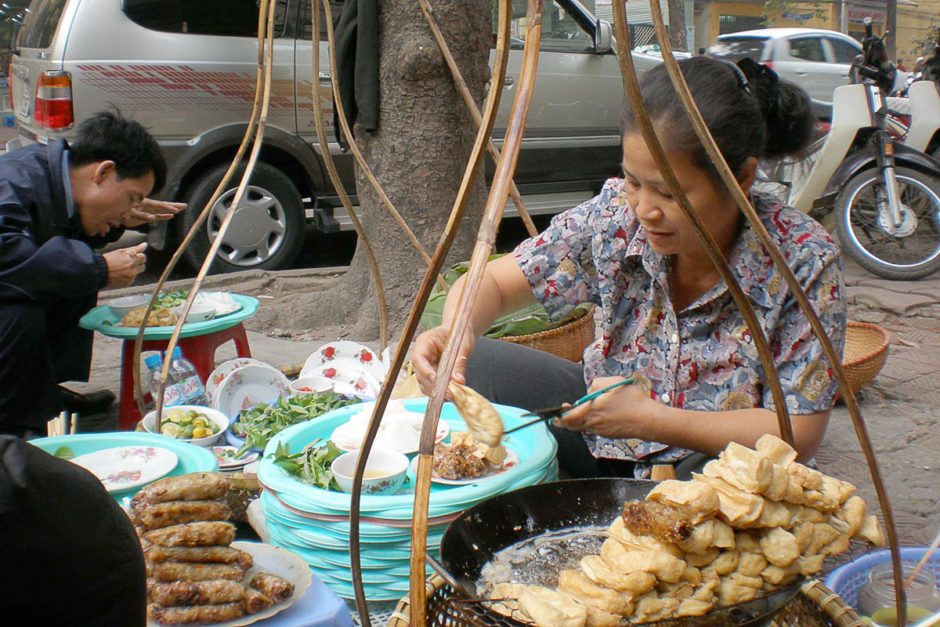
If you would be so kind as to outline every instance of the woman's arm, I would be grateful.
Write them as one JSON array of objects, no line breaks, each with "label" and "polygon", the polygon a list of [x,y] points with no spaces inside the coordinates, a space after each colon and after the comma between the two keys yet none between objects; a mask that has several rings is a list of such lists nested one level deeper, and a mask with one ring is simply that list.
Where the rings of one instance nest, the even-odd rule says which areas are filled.
[{"label": "woman's arm", "polygon": [[[469,329],[462,341],[457,362],[453,374],[453,379],[460,383],[465,382],[464,372],[467,360],[473,349],[475,338],[485,333],[499,316],[522,308],[535,300],[526,277],[512,255],[505,255],[487,264],[477,297],[472,305]],[[438,366],[457,311],[457,307],[466,279],[466,274],[457,280],[448,293],[443,310],[441,325],[422,334],[416,339],[412,354],[412,361],[419,384],[423,392],[430,395]]]},{"label": "woman's arm", "polygon": [[[611,438],[638,438],[716,455],[732,441],[753,447],[759,437],[767,433],[778,433],[776,414],[771,410],[760,408],[715,412],[680,409],[662,404],[650,398],[648,392],[640,386],[630,385],[610,391],[589,403],[568,412],[557,424],[570,429],[584,431]],[[826,429],[830,410],[818,413],[790,416],[795,440],[795,447],[804,461],[816,454]],[[601,377],[592,381],[591,392],[622,379],[618,377]]]}]

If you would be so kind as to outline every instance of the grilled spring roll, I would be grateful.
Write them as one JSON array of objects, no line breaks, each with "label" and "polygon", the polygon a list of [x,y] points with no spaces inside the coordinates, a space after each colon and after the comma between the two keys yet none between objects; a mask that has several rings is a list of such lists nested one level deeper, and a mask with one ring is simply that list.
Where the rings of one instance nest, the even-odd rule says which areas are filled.
[{"label": "grilled spring roll", "polygon": [[248,587],[244,587],[245,592],[244,603],[245,610],[249,614],[256,614],[270,607],[275,604],[275,600],[259,591]]},{"label": "grilled spring roll", "polygon": [[145,503],[160,503],[178,500],[194,501],[201,500],[212,500],[224,497],[229,488],[229,481],[217,473],[193,473],[185,475],[164,478],[156,481],[139,491],[131,501],[132,509],[136,510]]},{"label": "grilled spring roll", "polygon": [[223,522],[195,522],[171,526],[146,532],[145,539],[155,545],[166,547],[177,547],[182,546],[191,547],[220,545],[227,546],[233,541],[235,534],[235,527],[231,523]]},{"label": "grilled spring roll", "polygon": [[254,575],[250,582],[250,586],[276,601],[280,601],[288,598],[293,595],[294,589],[294,585],[285,579],[271,574],[262,572]]},{"label": "grilled spring roll", "polygon": [[187,607],[165,607],[155,604],[148,605],[148,618],[165,625],[186,624],[207,624],[233,620],[244,616],[245,611],[241,602],[212,605],[199,605]]},{"label": "grilled spring roll", "polygon": [[227,546],[181,547],[165,547],[152,545],[145,552],[145,558],[154,563],[160,563],[169,561],[203,563],[222,563],[229,564],[236,563],[244,570],[250,569],[253,564],[252,556],[247,552]]},{"label": "grilled spring roll", "polygon": [[143,527],[149,530],[190,522],[228,520],[232,514],[224,501],[201,501],[171,501],[155,504],[145,503],[135,511],[138,520]]},{"label": "grilled spring roll", "polygon": [[165,562],[152,565],[154,579],[161,582],[184,581],[206,581],[222,579],[239,581],[244,577],[244,572],[239,566],[230,564],[203,564],[179,562]]},{"label": "grilled spring roll", "polygon": [[245,587],[239,582],[222,579],[196,582],[188,581],[178,581],[167,583],[153,583],[148,588],[151,601],[162,606],[178,606],[211,605],[244,601],[246,594]]}]

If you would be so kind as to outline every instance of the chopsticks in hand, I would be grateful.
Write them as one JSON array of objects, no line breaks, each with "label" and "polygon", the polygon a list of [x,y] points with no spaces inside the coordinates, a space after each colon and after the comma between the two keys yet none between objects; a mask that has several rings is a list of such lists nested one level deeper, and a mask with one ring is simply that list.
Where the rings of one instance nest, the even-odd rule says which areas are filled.
[{"label": "chopsticks in hand", "polygon": [[632,378],[628,378],[581,397],[569,406],[562,405],[548,408],[533,410],[522,415],[525,416],[533,415],[540,416],[536,419],[522,424],[505,431],[503,435],[511,433],[532,425],[554,418],[559,417],[574,408],[591,401],[605,393],[613,389],[634,383]]}]

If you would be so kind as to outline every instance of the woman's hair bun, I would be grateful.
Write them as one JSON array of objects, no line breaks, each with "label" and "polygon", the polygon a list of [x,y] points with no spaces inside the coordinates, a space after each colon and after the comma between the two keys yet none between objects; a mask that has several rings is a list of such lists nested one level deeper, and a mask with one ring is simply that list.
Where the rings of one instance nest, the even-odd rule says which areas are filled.
[{"label": "woman's hair bun", "polygon": [[766,125],[767,137],[762,157],[776,158],[801,152],[811,142],[814,122],[810,97],[803,89],[792,83],[780,79],[772,69],[745,56],[737,64],[747,79],[758,102]]}]

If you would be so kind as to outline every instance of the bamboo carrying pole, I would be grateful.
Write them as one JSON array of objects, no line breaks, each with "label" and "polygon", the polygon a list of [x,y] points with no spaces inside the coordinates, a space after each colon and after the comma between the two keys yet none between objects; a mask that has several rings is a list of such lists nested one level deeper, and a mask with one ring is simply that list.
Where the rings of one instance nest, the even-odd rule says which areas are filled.
[{"label": "bamboo carrying pole", "polygon": [[[312,33],[316,34],[312,46],[312,108],[321,155],[334,188],[352,222],[360,242],[364,248],[375,285],[379,314],[380,352],[384,351],[389,341],[388,310],[383,280],[375,253],[356,212],[347,194],[332,157],[321,113],[321,86],[318,78],[320,55],[318,37],[319,31],[319,11],[314,3],[312,13]],[[337,106],[342,106],[337,98]]]},{"label": "bamboo carrying pole", "polygon": [[[241,143],[231,164],[209,200],[171,258],[153,289],[140,326],[135,337],[134,352],[132,364],[135,398],[140,415],[144,416],[145,410],[143,396],[140,386],[140,358],[147,318],[152,310],[163,286],[181,258],[183,254],[202,226],[239,166],[254,133],[263,97],[262,88],[267,70],[264,53],[267,31],[268,15],[273,5],[273,0],[269,0],[259,5],[258,30],[258,54],[256,72],[255,97],[250,117]],[[162,409],[162,398],[166,380],[167,371],[163,369],[159,394],[160,400],[154,399],[158,404],[158,409]],[[248,180],[252,171],[249,167],[244,174],[244,180]],[[233,212],[237,204],[233,202],[228,212]],[[207,255],[207,262],[213,258]],[[221,241],[221,232],[217,238]]]},{"label": "bamboo carrying pole", "polygon": [[[745,195],[723,157],[694,102],[674,57],[662,17],[659,0],[650,0],[651,12],[667,71],[699,138],[717,169],[725,186],[749,221],[757,234],[766,252],[770,255],[809,322],[830,363],[867,463],[885,522],[894,572],[895,587],[899,592],[896,599],[898,616],[901,625],[906,624],[906,592],[902,582],[903,573],[896,527],[886,489],[868,432],[858,406],[856,397],[847,380],[840,355],[836,352],[807,296]],[[626,26],[625,9],[621,13]]]},{"label": "bamboo carrying pole", "polygon": [[[447,224],[435,251],[433,258],[416,296],[389,368],[388,380],[394,380],[403,365],[409,346],[419,324],[421,315],[455,237],[485,148],[485,144],[491,134],[499,104],[507,62],[511,7],[510,0],[499,0],[496,50],[488,96],[483,117],[462,182]],[[372,448],[382,415],[391,395],[392,386],[386,385],[382,387],[369,423],[354,476],[354,483],[350,506],[350,547],[352,576],[358,612],[363,625],[370,625],[367,601],[364,594],[361,569],[359,524],[360,516],[360,494],[366,459]],[[327,12],[328,35],[331,31],[331,21]],[[436,428],[437,418],[432,431]]]},{"label": "bamboo carrying pole", "polygon": [[425,625],[426,591],[424,586],[428,509],[433,451],[436,429],[446,392],[457,357],[457,350],[465,333],[469,330],[470,304],[475,300],[482,282],[484,269],[491,251],[508,193],[508,186],[517,161],[527,113],[534,85],[537,68],[542,22],[542,0],[528,0],[526,18],[527,29],[518,89],[515,95],[501,158],[498,163],[484,211],[484,215],[466,279],[458,301],[458,313],[452,322],[448,339],[439,364],[424,420],[420,441],[416,482],[410,569],[410,599],[411,625]]}]

